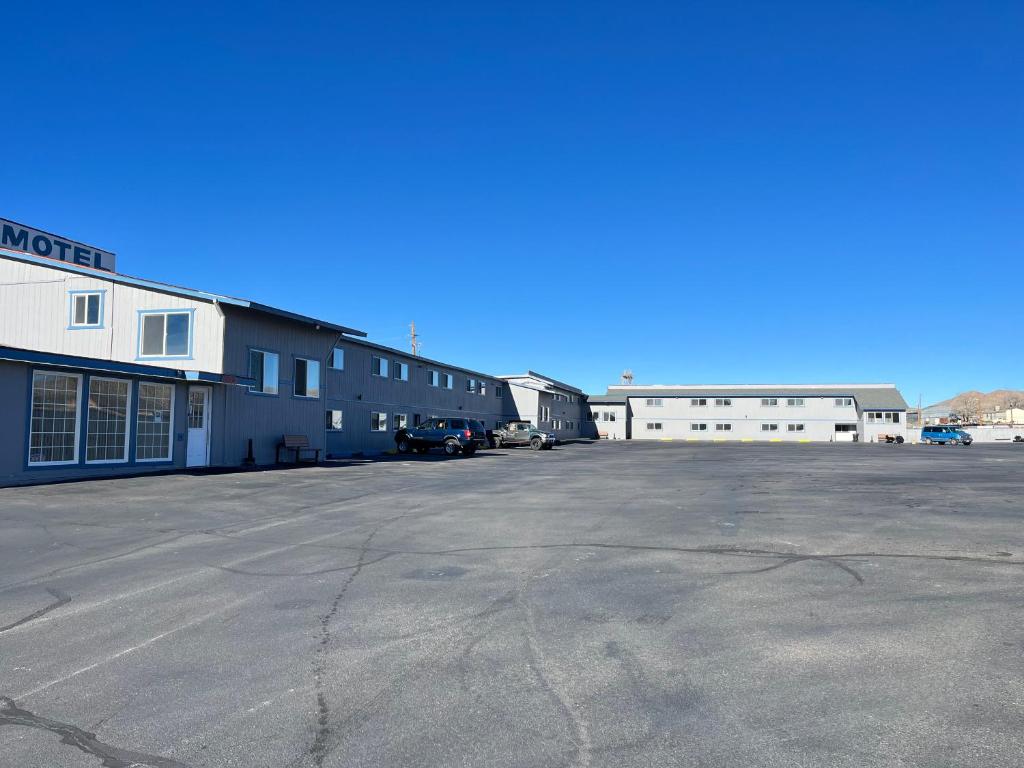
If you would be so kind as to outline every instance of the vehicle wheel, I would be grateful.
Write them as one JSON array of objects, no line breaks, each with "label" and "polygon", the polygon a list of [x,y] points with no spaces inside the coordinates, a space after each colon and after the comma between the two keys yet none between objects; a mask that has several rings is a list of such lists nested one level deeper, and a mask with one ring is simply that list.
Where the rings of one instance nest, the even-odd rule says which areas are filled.
[{"label": "vehicle wheel", "polygon": [[492,447],[496,449],[501,448],[502,442],[499,437],[493,437],[492,440]]},{"label": "vehicle wheel", "polygon": [[959,441],[955,439],[948,441],[948,445],[955,446],[959,444]]},{"label": "vehicle wheel", "polygon": [[906,441],[905,440],[903,436],[897,436],[896,439],[896,443],[898,444],[902,444]]},{"label": "vehicle wheel", "polygon": [[397,443],[397,449],[399,453],[404,454],[410,453],[412,451],[412,447],[408,439],[402,437]]},{"label": "vehicle wheel", "polygon": [[539,438],[532,438],[530,444],[531,449],[537,451],[541,450],[543,447],[543,441]]},{"label": "vehicle wheel", "polygon": [[449,440],[444,443],[444,451],[446,455],[450,456],[454,456],[459,452],[460,448],[458,441],[454,440]]}]

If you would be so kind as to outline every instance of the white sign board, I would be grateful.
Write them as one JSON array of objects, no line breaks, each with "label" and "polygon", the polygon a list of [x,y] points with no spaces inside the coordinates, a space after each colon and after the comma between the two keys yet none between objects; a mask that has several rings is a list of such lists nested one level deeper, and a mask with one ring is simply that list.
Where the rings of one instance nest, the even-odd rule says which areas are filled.
[{"label": "white sign board", "polygon": [[112,272],[115,271],[115,253],[103,250],[23,225],[0,217],[0,247],[7,248],[62,261]]}]

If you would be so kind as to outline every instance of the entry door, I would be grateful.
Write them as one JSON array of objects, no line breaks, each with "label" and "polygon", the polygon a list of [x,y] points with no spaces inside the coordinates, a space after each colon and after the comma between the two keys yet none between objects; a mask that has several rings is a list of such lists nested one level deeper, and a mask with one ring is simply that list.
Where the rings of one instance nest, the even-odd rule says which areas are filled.
[{"label": "entry door", "polygon": [[191,467],[198,467],[209,466],[210,418],[211,390],[207,387],[191,386],[188,392],[188,426],[187,459],[186,466]]}]

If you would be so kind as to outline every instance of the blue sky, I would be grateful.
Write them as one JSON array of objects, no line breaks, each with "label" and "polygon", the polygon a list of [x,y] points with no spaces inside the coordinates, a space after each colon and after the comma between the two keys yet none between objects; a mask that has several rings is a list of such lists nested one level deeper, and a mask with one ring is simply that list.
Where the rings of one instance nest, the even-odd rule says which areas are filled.
[{"label": "blue sky", "polygon": [[933,402],[965,389],[1024,388],[1020,287],[1024,210],[1024,5],[1017,3],[419,3],[63,5],[17,3],[4,11],[1,215],[114,250],[123,272],[247,297],[365,329],[378,342],[405,347],[408,322],[415,319],[428,356],[499,374],[531,367],[598,393],[630,367],[639,383],[895,381],[909,401]]}]

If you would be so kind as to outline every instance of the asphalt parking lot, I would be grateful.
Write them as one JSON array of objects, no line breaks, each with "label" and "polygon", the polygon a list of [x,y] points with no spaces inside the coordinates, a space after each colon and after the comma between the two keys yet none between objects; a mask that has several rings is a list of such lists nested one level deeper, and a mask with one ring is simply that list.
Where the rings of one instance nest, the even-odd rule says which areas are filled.
[{"label": "asphalt parking lot", "polygon": [[718,445],[601,443],[536,453],[525,449],[486,451],[469,458],[414,457],[323,468],[195,476],[181,475],[0,490],[0,764],[22,768],[64,766],[610,766],[1021,766],[1024,754],[1024,449],[1011,446]]}]

